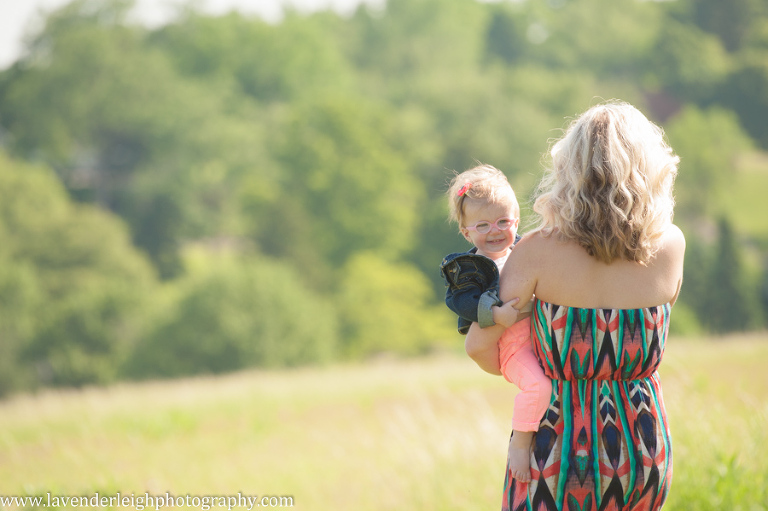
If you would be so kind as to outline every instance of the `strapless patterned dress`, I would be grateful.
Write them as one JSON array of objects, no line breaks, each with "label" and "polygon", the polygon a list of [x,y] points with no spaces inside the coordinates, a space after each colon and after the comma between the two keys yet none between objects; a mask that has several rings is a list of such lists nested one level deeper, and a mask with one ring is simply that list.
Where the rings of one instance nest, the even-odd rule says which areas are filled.
[{"label": "strapless patterned dress", "polygon": [[663,356],[668,330],[671,305],[634,309],[584,309],[562,306],[536,300],[532,318],[532,340],[535,352],[547,376],[552,377],[552,394],[550,404],[534,437],[531,457],[532,479],[530,483],[517,482],[507,469],[502,511],[588,511],[609,510],[636,511],[659,510],[666,500],[672,476],[672,458],[671,441],[657,368]]}]

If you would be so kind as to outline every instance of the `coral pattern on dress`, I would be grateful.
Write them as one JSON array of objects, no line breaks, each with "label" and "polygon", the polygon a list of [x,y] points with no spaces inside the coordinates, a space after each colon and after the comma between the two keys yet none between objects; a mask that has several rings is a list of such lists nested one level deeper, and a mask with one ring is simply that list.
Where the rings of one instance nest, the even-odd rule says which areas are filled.
[{"label": "coral pattern on dress", "polygon": [[657,368],[663,356],[671,308],[670,304],[638,309],[584,309],[557,305],[536,300],[532,320],[532,340],[536,354],[546,374],[553,380],[551,401],[533,441],[531,458],[532,481],[526,484],[514,480],[507,469],[502,510],[507,511],[647,511],[660,509],[666,499],[672,475],[671,441]]}]

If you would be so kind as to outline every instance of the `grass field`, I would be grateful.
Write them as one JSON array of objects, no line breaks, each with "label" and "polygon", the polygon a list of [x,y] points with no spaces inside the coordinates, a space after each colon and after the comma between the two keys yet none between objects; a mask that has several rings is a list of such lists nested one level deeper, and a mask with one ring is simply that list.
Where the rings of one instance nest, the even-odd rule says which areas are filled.
[{"label": "grass field", "polygon": [[[164,494],[196,496],[242,494],[292,497],[294,509],[343,511],[412,510],[498,510],[514,389],[500,378],[486,375],[464,356],[449,353],[420,360],[382,360],[366,364],[273,372],[250,372],[220,377],[46,393],[0,401],[0,495],[41,494],[65,495]],[[768,334],[717,341],[671,340],[661,372],[674,441],[674,479],[666,510],[767,510],[768,500]]]}]

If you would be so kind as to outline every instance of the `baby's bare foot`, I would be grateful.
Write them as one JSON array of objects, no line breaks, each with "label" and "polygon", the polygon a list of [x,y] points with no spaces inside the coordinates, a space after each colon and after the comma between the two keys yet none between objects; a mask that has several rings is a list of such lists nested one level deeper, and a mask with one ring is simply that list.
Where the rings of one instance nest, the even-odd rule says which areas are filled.
[{"label": "baby's bare foot", "polygon": [[511,476],[520,482],[527,483],[531,481],[530,458],[530,448],[517,447],[510,445],[508,455],[509,455],[508,466]]}]

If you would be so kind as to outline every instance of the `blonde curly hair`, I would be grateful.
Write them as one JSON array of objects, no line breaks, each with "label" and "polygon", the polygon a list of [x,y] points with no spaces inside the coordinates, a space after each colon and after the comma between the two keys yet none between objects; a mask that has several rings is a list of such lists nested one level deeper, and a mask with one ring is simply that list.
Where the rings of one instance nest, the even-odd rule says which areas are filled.
[{"label": "blonde curly hair", "polygon": [[493,166],[485,164],[481,164],[454,176],[449,185],[447,196],[449,200],[449,219],[457,222],[460,227],[464,227],[465,204],[469,201],[481,201],[491,204],[500,204],[511,207],[516,217],[520,217],[520,207],[513,190],[505,174]]},{"label": "blonde curly hair", "polygon": [[577,242],[592,256],[607,263],[620,259],[647,264],[658,250],[658,241],[672,221],[674,205],[673,188],[679,160],[665,140],[662,129],[651,122],[636,108],[625,102],[611,101],[592,107],[570,124],[565,133],[551,148],[551,167],[547,169],[539,187],[533,209],[540,217],[539,230],[548,233],[556,232],[560,236]]}]

